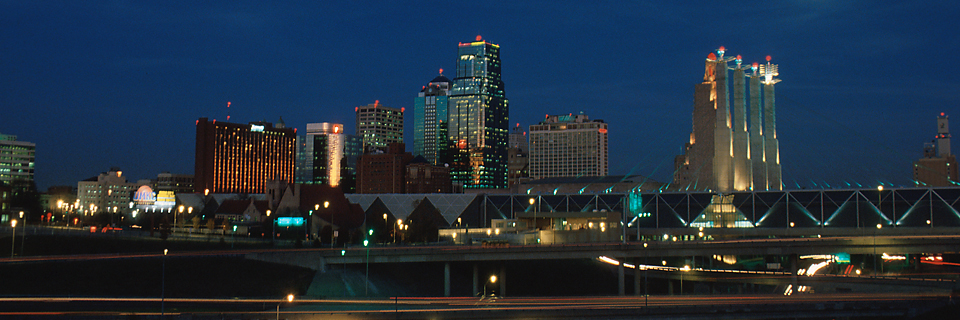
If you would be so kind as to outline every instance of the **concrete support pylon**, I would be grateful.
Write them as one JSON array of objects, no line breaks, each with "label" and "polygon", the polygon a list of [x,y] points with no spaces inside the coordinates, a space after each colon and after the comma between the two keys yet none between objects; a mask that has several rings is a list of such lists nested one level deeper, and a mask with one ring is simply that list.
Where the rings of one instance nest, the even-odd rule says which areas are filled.
[{"label": "concrete support pylon", "polygon": [[499,294],[501,297],[506,296],[506,268],[503,266],[501,266],[499,274],[499,280],[498,278],[499,286]]},{"label": "concrete support pylon", "polygon": [[479,294],[478,280],[479,274],[478,267],[475,263],[473,266],[472,289],[472,295],[476,296],[477,295]]},{"label": "concrete support pylon", "polygon": [[450,263],[445,261],[444,266],[444,296],[448,298],[451,294],[450,272]]},{"label": "concrete support pylon", "polygon": [[624,296],[625,294],[625,275],[623,258],[618,259],[619,263],[618,264],[618,295],[620,296]]},{"label": "concrete support pylon", "polygon": [[639,296],[643,295],[643,291],[641,287],[641,276],[640,259],[633,259],[634,267],[634,295]]}]

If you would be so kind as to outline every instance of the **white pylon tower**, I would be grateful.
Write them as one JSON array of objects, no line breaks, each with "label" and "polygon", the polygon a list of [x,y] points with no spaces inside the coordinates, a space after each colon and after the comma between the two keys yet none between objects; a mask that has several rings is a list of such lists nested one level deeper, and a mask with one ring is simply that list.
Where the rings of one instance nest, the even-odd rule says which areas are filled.
[{"label": "white pylon tower", "polygon": [[728,58],[724,57],[725,49],[722,45],[717,51],[716,68],[716,75],[714,92],[716,113],[716,120],[714,138],[714,166],[713,170],[716,186],[718,192],[729,192],[734,190],[734,155],[731,116],[729,105],[727,73],[728,73],[728,62],[735,60],[733,57]]},{"label": "white pylon tower", "polygon": [[733,111],[733,126],[732,130],[733,144],[733,157],[734,189],[740,191],[751,190],[753,181],[752,174],[752,168],[750,154],[750,137],[748,133],[745,92],[746,87],[745,80],[746,76],[745,71],[752,68],[742,65],[742,57],[738,54],[735,60],[735,66],[731,68],[734,72]]},{"label": "white pylon tower", "polygon": [[751,160],[752,174],[752,181],[751,190],[765,190],[767,186],[767,169],[764,160],[764,153],[765,151],[762,126],[763,120],[762,109],[760,105],[761,97],[759,64],[755,61],[750,68],[751,69],[749,85],[750,89],[749,132],[749,155]]},{"label": "white pylon tower", "polygon": [[761,74],[764,87],[763,95],[764,107],[763,116],[764,124],[763,128],[764,148],[764,161],[767,169],[766,176],[767,183],[766,190],[783,190],[782,184],[779,154],[779,147],[776,130],[775,89],[775,84],[782,80],[773,78],[779,75],[778,70],[778,65],[770,63],[771,57],[767,56],[765,65],[760,65],[759,73]]}]

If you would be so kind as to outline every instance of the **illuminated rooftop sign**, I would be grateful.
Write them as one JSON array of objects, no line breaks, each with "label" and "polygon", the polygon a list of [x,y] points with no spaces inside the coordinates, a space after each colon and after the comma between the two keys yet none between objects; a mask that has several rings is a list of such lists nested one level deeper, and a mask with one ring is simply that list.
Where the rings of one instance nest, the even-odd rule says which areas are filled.
[{"label": "illuminated rooftop sign", "polygon": [[263,132],[264,130],[264,126],[262,125],[252,125],[251,123],[251,128],[249,129],[253,132]]}]

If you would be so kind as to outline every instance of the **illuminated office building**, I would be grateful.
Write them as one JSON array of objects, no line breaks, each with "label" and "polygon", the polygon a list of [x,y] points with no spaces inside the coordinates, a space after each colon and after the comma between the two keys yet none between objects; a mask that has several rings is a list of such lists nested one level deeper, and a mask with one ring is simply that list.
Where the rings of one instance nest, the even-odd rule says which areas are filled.
[{"label": "illuminated office building", "polygon": [[290,183],[294,182],[296,154],[296,130],[284,127],[281,123],[276,126],[266,122],[252,122],[248,124],[229,123],[201,118],[196,123],[195,191],[199,193],[263,193],[265,180],[282,180]]},{"label": "illuminated office building", "polygon": [[605,176],[608,172],[608,153],[607,124],[601,120],[589,120],[588,116],[583,114],[575,114],[547,116],[540,124],[530,126],[529,174],[531,179],[538,179],[560,177]]},{"label": "illuminated office building", "polygon": [[464,188],[507,188],[508,100],[505,96],[501,72],[500,49],[499,45],[486,42],[478,35],[475,42],[459,43],[456,75],[449,98],[448,145],[456,150],[449,151],[453,158],[451,166],[454,184],[462,184]]},{"label": "illuminated office building", "polygon": [[518,122],[509,135],[508,156],[508,187],[525,182],[529,180],[529,151],[527,137],[527,133],[521,128]]},{"label": "illuminated office building", "polygon": [[355,179],[357,159],[361,152],[361,140],[357,136],[344,134],[343,124],[323,123],[308,123],[306,127],[306,135],[299,137],[298,148],[297,183],[312,184],[327,184],[334,187],[344,185],[344,192],[353,192],[345,189],[353,188]]},{"label": "illuminated office building", "polygon": [[91,215],[102,212],[115,213],[129,213],[130,209],[129,204],[138,186],[136,183],[129,183],[123,175],[119,168],[114,167],[108,172],[102,173],[95,177],[92,177],[78,182],[77,191],[77,197],[78,211],[84,215]]},{"label": "illuminated office building", "polygon": [[[16,186],[29,186],[34,180],[35,150],[37,146],[33,143],[17,140],[17,136],[13,135],[0,134],[0,184],[5,184],[9,186],[14,186],[13,181],[21,181]],[[15,193],[23,190],[14,190]]]},{"label": "illuminated office building", "polygon": [[422,156],[432,165],[442,165],[440,156],[447,145],[447,140],[445,127],[448,120],[448,96],[452,82],[442,74],[443,69],[439,69],[441,74],[432,80],[419,92],[414,104],[414,147],[413,154]]},{"label": "illuminated office building", "polygon": [[[673,187],[682,190],[707,190],[721,192],[756,190],[782,190],[779,144],[776,135],[775,86],[780,80],[773,77],[779,76],[778,65],[770,63],[769,55],[765,66],[754,62],[751,66],[743,65],[740,56],[724,57],[725,50],[722,46],[716,53],[710,53],[706,60],[703,82],[695,86],[693,113],[693,129],[683,154],[676,157]],[[731,114],[730,84],[728,78],[729,70],[733,70],[733,106]],[[745,81],[750,77],[749,86]],[[749,110],[747,104],[749,94]]]},{"label": "illuminated office building", "polygon": [[395,143],[403,143],[403,124],[404,108],[397,109],[384,106],[377,100],[375,103],[355,108],[356,116],[356,134],[362,138],[364,153],[377,151],[382,152],[387,151],[388,144]]}]

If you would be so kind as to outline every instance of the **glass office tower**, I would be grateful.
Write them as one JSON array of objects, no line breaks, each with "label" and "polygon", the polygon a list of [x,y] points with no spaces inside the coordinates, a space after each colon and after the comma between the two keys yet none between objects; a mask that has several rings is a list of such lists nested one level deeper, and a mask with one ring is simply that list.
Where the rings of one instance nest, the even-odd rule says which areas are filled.
[{"label": "glass office tower", "polygon": [[422,156],[430,163],[434,165],[442,165],[448,162],[440,159],[440,155],[446,145],[447,139],[443,129],[448,120],[448,96],[452,82],[442,75],[442,69],[441,74],[424,86],[415,100],[414,107],[414,145],[413,154]]},{"label": "glass office tower", "polygon": [[508,108],[508,100],[505,96],[503,83],[501,79],[501,64],[498,45],[486,42],[479,35],[474,42],[459,44],[457,70],[449,100],[448,145],[454,149],[448,151],[452,155],[451,172],[454,183],[462,184],[464,188],[507,188],[507,183]]}]

